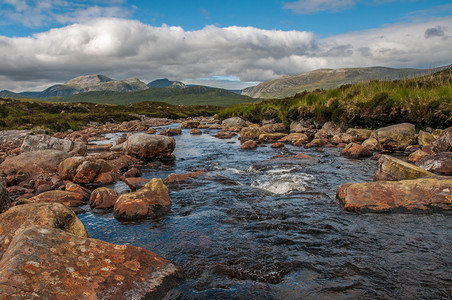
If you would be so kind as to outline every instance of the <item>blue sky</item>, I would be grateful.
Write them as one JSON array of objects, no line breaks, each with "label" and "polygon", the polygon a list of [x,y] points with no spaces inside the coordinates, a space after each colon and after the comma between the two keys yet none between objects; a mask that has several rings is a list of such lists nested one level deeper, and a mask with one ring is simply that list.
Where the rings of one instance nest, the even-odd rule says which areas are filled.
[{"label": "blue sky", "polygon": [[114,78],[137,77],[145,81],[163,77],[193,83],[204,83],[231,88],[240,88],[280,76],[300,73],[319,68],[355,67],[377,65],[392,67],[433,67],[451,63],[452,2],[448,1],[404,0],[362,0],[236,1],[187,1],[81,0],[77,1],[55,0],[3,0],[0,5],[0,89],[36,89],[52,83],[63,82],[76,76],[93,73],[101,73]]}]

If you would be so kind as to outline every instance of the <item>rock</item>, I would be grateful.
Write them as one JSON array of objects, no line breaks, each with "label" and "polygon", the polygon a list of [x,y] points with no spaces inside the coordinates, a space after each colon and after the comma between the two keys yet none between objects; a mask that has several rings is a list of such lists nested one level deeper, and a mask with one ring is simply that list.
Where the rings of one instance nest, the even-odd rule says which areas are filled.
[{"label": "rock", "polygon": [[100,164],[96,163],[96,161],[92,161],[84,160],[77,168],[74,176],[72,179],[73,182],[76,183],[86,184],[94,181],[101,168]]},{"label": "rock", "polygon": [[236,133],[225,131],[221,131],[217,132],[214,136],[217,138],[222,139],[229,139],[237,135],[236,134]]},{"label": "rock", "polygon": [[91,194],[89,201],[91,208],[102,209],[109,209],[113,207],[114,207],[115,203],[118,198],[118,193],[115,191],[111,189],[105,187],[101,187],[94,190]]},{"label": "rock", "polygon": [[292,143],[292,145],[294,141],[298,141],[303,143],[307,143],[308,141],[308,137],[306,134],[302,133],[290,133],[290,134],[278,140],[278,142],[285,143]]},{"label": "rock", "polygon": [[198,127],[200,124],[200,122],[195,120],[191,120],[183,122],[182,121],[181,128],[193,129],[198,128]]},{"label": "rock", "polygon": [[434,130],[431,132],[435,139],[438,139],[441,135],[443,132],[443,130],[441,129],[437,129],[435,130]]},{"label": "rock", "polygon": [[331,143],[335,145],[337,145],[341,143],[343,143],[342,136],[340,135],[337,135],[333,136],[330,140]]},{"label": "rock", "polygon": [[245,142],[241,145],[241,149],[250,150],[248,149],[253,149],[257,148],[257,142],[253,140],[249,140]]},{"label": "rock", "polygon": [[0,177],[0,214],[7,210],[11,205],[11,200],[8,195],[6,188],[6,180],[4,177]]},{"label": "rock", "polygon": [[70,182],[68,182],[65,186],[65,190],[71,192],[80,194],[83,198],[83,200],[88,201],[90,197],[91,191],[77,184]]},{"label": "rock", "polygon": [[452,127],[448,127],[450,128],[445,129],[441,134],[432,144],[433,149],[431,150],[436,153],[452,151]]},{"label": "rock", "polygon": [[336,197],[344,207],[344,209],[349,211],[370,212],[409,211],[424,211],[429,212],[433,211],[452,210],[452,177],[447,177],[432,176],[413,180],[391,181],[383,181],[364,183],[348,183],[340,186],[337,191]]},{"label": "rock", "polygon": [[240,134],[240,140],[243,141],[252,140],[256,140],[258,139],[260,135],[264,133],[260,128],[261,127],[245,127],[241,129]]},{"label": "rock", "polygon": [[358,142],[362,142],[362,140],[358,138],[355,139],[352,135],[348,134],[342,134],[341,137],[342,141],[337,144],[340,144],[341,142],[347,144],[354,142],[355,142],[355,140]]},{"label": "rock", "polygon": [[321,139],[313,139],[310,143],[310,147],[323,147],[325,144],[326,143],[325,140]]},{"label": "rock", "polygon": [[140,161],[139,160],[131,156],[127,155],[123,155],[113,160],[109,160],[108,162],[112,167],[117,169],[119,170],[123,170],[136,163]]},{"label": "rock", "polygon": [[67,152],[56,150],[39,150],[41,151],[27,152],[23,153],[17,156],[11,157],[7,157],[5,161],[0,165],[0,170],[4,170],[13,169],[19,171],[19,170],[28,174],[32,177],[39,175],[43,173],[51,173],[58,172],[58,168],[59,164],[70,156]]},{"label": "rock", "polygon": [[292,145],[297,147],[301,147],[307,144],[306,143],[304,140],[296,140],[292,142]]},{"label": "rock", "polygon": [[367,157],[372,156],[372,152],[367,149],[367,148],[356,143],[350,143],[342,150],[340,154],[341,156],[345,156],[349,158],[356,158]]},{"label": "rock", "polygon": [[115,217],[122,220],[134,220],[156,216],[165,212],[170,208],[171,204],[168,188],[164,185],[162,179],[154,178],[146,184],[143,188],[131,193],[121,195],[118,199],[113,210]]},{"label": "rock", "polygon": [[373,151],[380,151],[381,149],[381,148],[377,139],[372,137],[371,137],[367,139],[366,139],[361,145],[367,148],[368,150]]},{"label": "rock", "polygon": [[52,186],[49,184],[42,184],[44,185],[40,185],[36,190],[36,194],[38,195],[44,192],[46,192],[52,190]]},{"label": "rock", "polygon": [[154,134],[158,131],[154,128],[151,127],[149,128],[144,132],[147,134]]},{"label": "rock", "polygon": [[236,128],[240,128],[247,127],[247,125],[245,121],[239,117],[233,117],[223,120],[222,125],[223,130],[227,130],[234,127]]},{"label": "rock", "polygon": [[201,135],[202,133],[203,132],[199,129],[191,129],[190,132],[191,135]]},{"label": "rock", "polygon": [[78,236],[84,237],[88,237],[88,234],[82,222],[77,217],[72,210],[61,204],[55,203],[41,203],[37,204],[25,204],[12,207],[0,215],[0,260],[13,238],[15,234],[33,226],[38,226],[44,228],[57,228]]},{"label": "rock", "polygon": [[411,145],[407,147],[404,151],[406,154],[410,154],[411,153],[416,152],[416,151],[421,149],[421,146],[419,145]]},{"label": "rock", "polygon": [[416,162],[416,165],[421,168],[434,173],[442,175],[447,175],[452,176],[452,152],[443,152],[441,153],[437,153],[433,155],[429,156],[425,155]]},{"label": "rock", "polygon": [[275,133],[279,132],[284,133],[286,132],[286,129],[283,123],[277,123],[275,124],[267,124],[260,127],[260,129],[266,133]]},{"label": "rock", "polygon": [[200,170],[200,171],[182,174],[178,174],[172,173],[169,175],[163,181],[164,184],[170,184],[179,183],[190,179],[195,178],[206,173],[206,171],[204,170]]},{"label": "rock", "polygon": [[38,297],[44,299],[160,299],[171,289],[179,284],[183,278],[182,269],[152,252],[141,248],[125,245],[115,245],[102,241],[73,235],[58,229],[31,227],[14,236],[8,249],[0,263],[0,291],[12,299],[32,299]]},{"label": "rock", "polygon": [[271,144],[271,148],[283,148],[285,147],[283,143],[278,142],[276,143]]},{"label": "rock", "polygon": [[258,139],[262,142],[274,142],[279,140],[287,136],[287,134],[281,133],[263,133],[265,134],[261,134]]},{"label": "rock", "polygon": [[147,183],[150,181],[149,179],[137,177],[130,177],[125,179],[125,182],[131,189],[133,191],[137,190],[141,188]]},{"label": "rock", "polygon": [[135,167],[133,167],[123,174],[124,178],[135,177],[140,177],[141,175],[141,171]]},{"label": "rock", "polygon": [[431,145],[436,139],[433,135],[425,131],[421,131],[423,130],[419,131],[418,140],[418,142],[420,146]]},{"label": "rock", "polygon": [[114,146],[111,144],[106,144],[98,145],[94,144],[91,144],[87,145],[87,151],[90,153],[98,153],[110,151],[110,149]]},{"label": "rock", "polygon": [[428,156],[428,154],[422,150],[417,150],[409,155],[407,161],[411,163],[415,163],[416,162],[422,158],[426,156]]},{"label": "rock", "polygon": [[124,154],[129,155],[133,157],[143,159],[150,159],[169,157],[174,150],[176,144],[174,138],[158,135],[151,135],[142,133],[138,133],[130,136],[127,140],[123,145]]},{"label": "rock", "polygon": [[56,190],[51,191],[47,191],[40,194],[29,199],[31,202],[38,203],[44,203],[42,202],[51,203],[59,203],[69,207],[76,207],[82,205],[86,203],[81,194],[73,192],[68,191]]},{"label": "rock", "polygon": [[27,136],[32,134],[34,132],[31,130],[0,130],[0,144],[3,145],[7,145],[12,148],[22,147],[21,146],[23,142],[23,141]]},{"label": "rock", "polygon": [[115,172],[105,172],[99,174],[94,178],[93,183],[104,185],[111,184],[121,179],[121,175],[119,173]]},{"label": "rock", "polygon": [[168,128],[163,130],[158,134],[162,135],[167,136],[173,136],[182,134],[182,132],[181,128]]},{"label": "rock", "polygon": [[381,128],[377,130],[377,138],[382,149],[391,151],[396,150],[404,150],[408,146],[416,143],[416,134],[415,125],[408,123],[402,123],[398,124]]},{"label": "rock", "polygon": [[342,133],[342,130],[340,126],[332,122],[326,122],[320,130],[315,134],[314,138],[317,139],[328,139],[336,135],[338,135]]},{"label": "rock", "polygon": [[346,134],[352,135],[354,143],[355,142],[362,142],[371,137],[371,136],[373,132],[374,131],[366,129],[348,128],[346,132]]},{"label": "rock", "polygon": [[85,143],[71,141],[71,140],[60,139],[47,135],[29,135],[25,137],[25,138],[21,147],[21,152],[29,152],[43,150],[59,150],[67,152],[73,155],[86,155],[87,151],[87,147]]},{"label": "rock", "polygon": [[126,136],[119,136],[121,137],[117,137],[115,141],[115,145],[119,145],[123,143],[127,140]]},{"label": "rock", "polygon": [[434,174],[411,164],[391,156],[387,155],[382,155],[377,163],[377,170],[374,176],[373,181],[394,181],[415,179],[427,176],[432,176]]},{"label": "rock", "polygon": [[119,170],[108,163],[104,160],[89,156],[76,156],[65,159],[59,166],[59,176],[64,180],[69,180],[79,184],[85,184],[90,183],[96,181],[102,181],[97,177],[103,173],[117,173],[116,180],[120,179],[119,178]]}]

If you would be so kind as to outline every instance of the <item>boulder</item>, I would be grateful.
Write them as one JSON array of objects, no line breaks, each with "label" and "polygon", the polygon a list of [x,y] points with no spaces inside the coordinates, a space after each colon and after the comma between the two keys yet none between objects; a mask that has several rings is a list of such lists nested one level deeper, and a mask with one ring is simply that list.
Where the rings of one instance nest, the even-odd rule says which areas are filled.
[{"label": "boulder", "polygon": [[277,123],[273,124],[267,124],[260,127],[260,129],[266,133],[286,132],[286,129],[283,123]]},{"label": "boulder", "polygon": [[88,234],[82,222],[77,217],[72,210],[61,204],[57,203],[41,203],[37,204],[32,204],[16,205],[0,215],[0,260],[13,238],[15,234],[33,226],[38,226],[44,228],[57,228],[78,236],[84,237],[88,237]]},{"label": "boulder", "polygon": [[0,170],[9,170],[13,169],[15,170],[24,172],[28,174],[32,177],[39,175],[43,173],[51,173],[58,172],[58,168],[59,164],[70,156],[67,152],[56,150],[39,150],[41,151],[26,152],[14,157],[11,156],[6,158],[4,162],[0,166]]},{"label": "boulder", "polygon": [[355,142],[362,142],[371,137],[371,136],[373,132],[372,130],[364,129],[352,128],[348,128],[346,132],[346,134],[352,135],[354,143]]},{"label": "boulder", "polygon": [[373,137],[369,137],[371,138],[366,139],[361,145],[367,148],[368,150],[373,151],[377,151],[381,150],[381,148],[377,139]]},{"label": "boulder", "polygon": [[356,143],[350,143],[342,150],[340,154],[341,156],[345,156],[349,158],[356,158],[367,157],[372,156],[372,152],[367,149],[367,148]]},{"label": "boulder", "polygon": [[237,135],[235,134],[237,133],[226,131],[221,131],[217,132],[214,136],[217,138],[222,139],[229,139]]},{"label": "boulder", "polygon": [[168,211],[171,205],[168,188],[164,184],[162,180],[158,178],[154,178],[146,184],[143,188],[131,193],[121,195],[116,202],[113,211],[115,217],[121,220],[135,220],[157,216]]},{"label": "boulder", "polygon": [[181,127],[182,128],[193,129],[198,128],[198,127],[200,124],[200,122],[195,120],[190,120],[182,122]]},{"label": "boulder", "polygon": [[59,150],[67,152],[73,155],[86,155],[87,151],[87,147],[85,143],[71,141],[71,140],[60,139],[47,135],[27,135],[24,140],[21,147],[21,152],[29,152],[41,150]]},{"label": "boulder", "polygon": [[327,142],[323,139],[320,139],[316,138],[311,141],[309,146],[312,147],[323,147],[326,143]]},{"label": "boulder", "polygon": [[65,190],[71,192],[77,193],[81,195],[82,195],[83,199],[87,201],[88,201],[90,197],[91,191],[77,184],[70,182],[68,182],[65,186]]},{"label": "boulder", "polygon": [[232,117],[222,121],[222,127],[224,130],[228,130],[230,128],[240,128],[247,127],[247,125],[245,121],[242,118],[238,117]]},{"label": "boulder", "polygon": [[293,144],[294,141],[299,141],[305,143],[309,142],[308,141],[308,137],[306,134],[302,133],[290,133],[290,134],[278,140],[278,142],[285,143],[289,143]]},{"label": "boulder", "polygon": [[158,134],[168,136],[173,136],[182,134],[182,132],[181,128],[168,128],[163,130]]},{"label": "boulder", "polygon": [[252,140],[256,140],[258,139],[260,135],[264,133],[260,128],[261,127],[245,127],[241,129],[240,136],[240,140],[243,141]]},{"label": "boulder", "polygon": [[407,161],[411,163],[415,163],[422,158],[428,156],[428,154],[422,150],[418,150],[412,153],[408,156]]},{"label": "boulder", "polygon": [[441,153],[437,153],[429,156],[425,156],[417,161],[416,165],[421,168],[434,173],[442,175],[452,175],[452,152],[443,152]]},{"label": "boulder", "polygon": [[191,129],[190,132],[191,135],[201,135],[202,133],[203,132],[199,129],[193,128],[195,129]]},{"label": "boulder", "polygon": [[195,178],[206,173],[206,171],[204,170],[200,170],[200,171],[181,174],[172,173],[169,175],[163,181],[164,184],[169,184],[180,183],[184,181],[186,181],[190,179]]},{"label": "boulder", "polygon": [[0,177],[0,214],[8,209],[11,205],[11,200],[8,195],[6,188],[6,180],[4,177]]},{"label": "boulder", "polygon": [[344,207],[344,209],[349,211],[368,212],[407,211],[422,211],[429,212],[433,211],[452,210],[452,177],[447,177],[433,176],[413,180],[391,181],[383,181],[364,183],[348,183],[340,186],[337,191],[336,197]]},{"label": "boulder", "polygon": [[438,153],[443,152],[452,151],[452,127],[446,128],[448,129],[443,130],[439,137],[432,143],[432,148],[433,152]]},{"label": "boulder", "polygon": [[130,136],[125,143],[122,144],[123,148],[124,154],[129,155],[136,158],[143,159],[150,159],[169,157],[174,150],[176,144],[174,138],[160,135],[151,135],[143,133],[138,133]]},{"label": "boulder", "polygon": [[404,150],[408,146],[416,143],[416,134],[415,125],[408,123],[402,123],[398,124],[381,128],[377,130],[377,139],[382,149],[391,151],[396,150]]},{"label": "boulder", "polygon": [[284,144],[280,142],[278,142],[271,144],[270,147],[273,148],[284,148],[285,146]]},{"label": "boulder", "polygon": [[3,145],[7,145],[11,148],[16,148],[21,147],[23,141],[27,136],[32,134],[34,132],[31,130],[0,130],[0,144]]},{"label": "boulder", "polygon": [[48,228],[30,227],[15,236],[0,262],[0,290],[11,299],[32,299],[36,298],[49,299],[158,299],[163,298],[168,291],[179,284],[183,279],[183,270],[171,262],[145,249],[127,245],[117,245],[98,240],[77,236],[58,229]]},{"label": "boulder", "polygon": [[242,144],[241,145],[241,149],[250,150],[248,149],[253,149],[257,148],[257,142],[253,140],[249,140],[247,141]]},{"label": "boulder", "polygon": [[258,139],[262,142],[274,142],[279,140],[287,136],[287,134],[283,133],[263,133],[265,134],[261,134]]},{"label": "boulder", "polygon": [[117,172],[109,171],[111,172],[106,172],[100,173],[94,178],[93,183],[104,185],[111,184],[121,179],[121,175]]},{"label": "boulder", "polygon": [[77,167],[76,171],[72,180],[74,183],[78,183],[85,184],[92,182],[97,175],[100,171],[101,167],[96,161],[85,160]]},{"label": "boulder", "polygon": [[101,187],[94,190],[91,194],[89,201],[91,208],[102,209],[109,209],[113,207],[115,203],[118,198],[118,193],[115,191],[111,189],[105,187]]},{"label": "boulder", "polygon": [[125,172],[123,175],[124,178],[134,177],[138,177],[142,175],[141,171],[135,167],[132,167],[132,168]]},{"label": "boulder", "polygon": [[149,179],[137,177],[129,177],[125,179],[125,183],[129,186],[132,191],[133,191],[137,190],[141,188],[147,183],[151,180]]},{"label": "boulder", "polygon": [[382,155],[377,163],[377,170],[374,176],[373,181],[394,181],[415,179],[427,176],[432,176],[434,174],[411,164],[391,156],[387,155]]},{"label": "boulder", "polygon": [[118,175],[116,178],[117,181],[119,178],[120,171],[116,168],[110,165],[109,163],[102,159],[96,159],[95,157],[87,156],[76,156],[65,159],[59,166],[59,176],[64,180],[69,180],[79,184],[85,184],[97,181],[102,181],[97,177],[101,174],[106,173],[117,173]]},{"label": "boulder", "polygon": [[418,144],[421,146],[431,145],[436,139],[432,134],[425,131],[420,130],[418,136]]},{"label": "boulder", "polygon": [[317,139],[328,139],[336,135],[338,135],[342,133],[342,128],[338,125],[333,122],[326,122],[322,127],[315,135],[314,138]]},{"label": "boulder", "polygon": [[76,207],[82,205],[86,203],[82,195],[78,193],[68,191],[56,190],[47,191],[40,194],[29,199],[31,202],[38,203],[59,203],[69,207]]},{"label": "boulder", "polygon": [[115,159],[109,160],[108,163],[114,168],[119,169],[117,170],[122,170],[126,169],[130,166],[138,162],[139,160],[131,156],[127,155],[122,155]]}]

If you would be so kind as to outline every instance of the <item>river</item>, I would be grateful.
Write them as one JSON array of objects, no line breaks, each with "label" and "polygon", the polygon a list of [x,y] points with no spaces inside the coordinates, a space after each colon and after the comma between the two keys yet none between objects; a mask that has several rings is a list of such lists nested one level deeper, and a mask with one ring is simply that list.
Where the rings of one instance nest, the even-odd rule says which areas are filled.
[{"label": "river", "polygon": [[[322,151],[288,146],[284,149],[273,149],[268,145],[252,150],[241,150],[239,139],[221,140],[212,137],[216,130],[204,130],[201,136],[190,135],[188,129],[183,129],[183,134],[176,137],[175,164],[147,170],[142,177],[163,179],[170,173],[184,173],[206,169],[206,175],[175,185],[169,185],[172,207],[169,213],[161,217],[138,222],[121,223],[114,218],[111,212],[102,213],[89,211],[79,216],[92,237],[112,243],[133,245],[148,249],[182,266],[188,280],[168,293],[166,299],[418,299],[450,299],[452,295],[452,221],[450,213],[422,214],[361,214],[345,212],[335,198],[336,189],[342,183],[371,181],[377,163],[371,159],[355,160],[339,157],[339,148],[326,148]],[[312,156],[316,159],[271,159],[277,155],[294,155],[301,152]],[[120,182],[113,186],[118,191],[125,190],[127,186]],[[106,137],[114,139],[115,135],[111,134]]]}]

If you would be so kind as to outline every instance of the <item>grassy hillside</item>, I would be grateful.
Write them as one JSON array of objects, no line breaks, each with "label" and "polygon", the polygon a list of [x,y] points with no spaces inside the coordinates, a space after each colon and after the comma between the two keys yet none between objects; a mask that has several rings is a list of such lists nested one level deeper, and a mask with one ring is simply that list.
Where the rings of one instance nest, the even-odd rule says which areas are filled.
[{"label": "grassy hillside", "polygon": [[250,97],[239,95],[229,91],[221,89],[211,88],[200,86],[195,86],[182,89],[174,88],[156,88],[135,92],[128,93],[112,92],[92,92],[77,94],[66,97],[59,97],[45,98],[46,101],[57,102],[86,102],[91,103],[114,104],[121,105],[141,102],[146,101],[156,101],[163,102],[174,105],[212,105],[225,107],[240,103],[256,101]]},{"label": "grassy hillside", "polygon": [[350,84],[326,91],[318,90],[311,92],[305,92],[283,99],[267,100],[252,104],[243,104],[230,107],[225,109],[218,114],[221,119],[232,116],[240,116],[252,122],[259,122],[263,119],[275,118],[288,126],[293,121],[312,118],[318,121],[325,121],[332,120],[337,122],[366,127],[378,127],[395,123],[410,122],[420,127],[430,126],[437,127],[443,127],[452,126],[452,73],[451,68],[437,73],[421,77],[403,80],[389,81],[373,81],[365,83]]},{"label": "grassy hillside", "polygon": [[162,117],[175,119],[185,117],[206,116],[215,114],[221,107],[211,106],[175,106],[160,102],[146,102],[124,105],[97,104],[91,103],[50,103],[45,101],[35,100],[8,99],[0,98],[0,129],[30,129],[39,127],[53,131],[63,131],[69,129],[75,130],[91,121],[103,123],[108,122],[116,122],[128,121],[137,119],[130,114],[138,114],[145,115],[149,117]]}]

